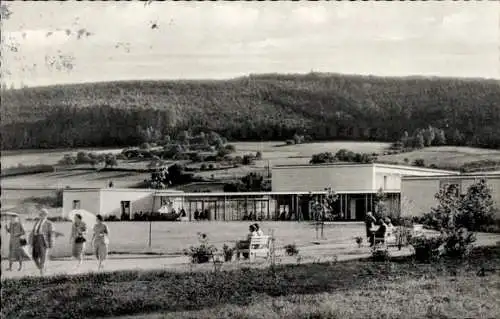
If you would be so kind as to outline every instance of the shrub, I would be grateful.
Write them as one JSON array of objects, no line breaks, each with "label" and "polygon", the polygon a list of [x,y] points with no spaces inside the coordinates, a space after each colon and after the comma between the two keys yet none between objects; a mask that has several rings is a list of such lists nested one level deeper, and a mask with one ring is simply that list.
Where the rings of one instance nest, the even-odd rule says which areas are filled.
[{"label": "shrub", "polygon": [[429,238],[422,236],[412,238],[410,243],[413,247],[415,251],[415,259],[420,262],[427,262],[432,261],[438,259],[440,254],[439,247],[445,242],[442,236]]},{"label": "shrub", "polygon": [[459,204],[460,208],[455,217],[455,223],[457,227],[465,227],[469,230],[473,231],[477,231],[487,225],[490,225],[494,223],[494,206],[491,191],[484,179],[482,179],[469,186],[466,194],[461,199]]},{"label": "shrub", "polygon": [[117,221],[119,220],[117,216],[113,215],[107,215],[109,216],[104,216],[104,221]]},{"label": "shrub", "polygon": [[223,248],[224,260],[226,262],[230,262],[232,259],[234,251],[234,248],[229,247],[227,244],[224,244]]},{"label": "shrub", "polygon": [[355,240],[358,246],[358,248],[361,248],[363,241],[363,237],[359,236],[358,236],[354,238],[356,239]]},{"label": "shrub", "polygon": [[245,165],[252,165],[254,164],[255,156],[252,154],[246,154],[248,155],[244,155],[242,160],[242,164]]},{"label": "shrub", "polygon": [[448,231],[444,234],[445,241],[444,242],[444,250],[443,255],[449,258],[464,258],[468,257],[472,249],[472,244],[476,241],[476,237],[474,233],[468,231],[464,228],[457,229],[453,229]]},{"label": "shrub", "polygon": [[299,251],[296,246],[296,244],[289,244],[284,246],[285,251],[288,256],[293,256],[298,254],[299,252]]},{"label": "shrub", "polygon": [[201,170],[207,170],[208,167],[206,163],[203,163],[200,167]]},{"label": "shrub", "polygon": [[204,233],[198,233],[198,241],[200,242],[199,246],[192,246],[187,250],[185,250],[185,255],[191,256],[191,262],[196,264],[207,263],[213,258],[213,254],[218,250],[212,245],[208,245],[208,236]]},{"label": "shrub", "polygon": [[372,255],[371,257],[373,261],[386,261],[390,260],[390,255],[387,248],[382,249],[376,248],[374,248],[377,246],[373,246],[375,247],[372,249]]},{"label": "shrub", "polygon": [[421,167],[425,167],[425,160],[423,159],[416,159],[417,160],[414,160],[413,164],[415,165],[413,166]]}]

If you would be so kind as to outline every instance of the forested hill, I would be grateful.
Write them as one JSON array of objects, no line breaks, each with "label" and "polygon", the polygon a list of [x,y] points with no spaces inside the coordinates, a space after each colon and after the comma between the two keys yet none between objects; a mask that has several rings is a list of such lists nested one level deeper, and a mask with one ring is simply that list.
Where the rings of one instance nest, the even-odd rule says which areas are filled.
[{"label": "forested hill", "polygon": [[392,141],[399,139],[406,130],[411,136],[416,130],[430,126],[445,130],[447,144],[464,144],[483,147],[500,148],[500,81],[475,79],[424,78],[390,78],[311,73],[306,75],[258,75],[223,81],[135,81],[81,84],[19,89],[2,92],[2,149],[135,145],[144,140],[144,129],[154,130],[158,134],[174,134],[186,129],[214,130],[233,140],[281,140],[291,138],[295,132],[308,135],[317,140],[328,139]]}]

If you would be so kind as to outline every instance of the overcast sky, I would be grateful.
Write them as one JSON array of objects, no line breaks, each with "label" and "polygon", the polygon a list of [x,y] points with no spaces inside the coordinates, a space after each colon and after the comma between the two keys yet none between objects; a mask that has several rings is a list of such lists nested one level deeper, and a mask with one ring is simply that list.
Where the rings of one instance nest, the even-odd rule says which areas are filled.
[{"label": "overcast sky", "polygon": [[[500,78],[500,22],[500,3],[496,1],[480,2],[243,2],[159,2],[148,5],[138,2],[16,2],[10,3],[11,17],[4,21],[3,31],[8,43],[18,43],[18,52],[6,51],[3,62],[12,74],[5,77],[7,82],[23,83],[30,86],[51,84],[133,79],[228,78],[255,73],[306,73],[310,71],[404,76],[419,75]],[[53,67],[64,60],[74,67],[70,70]],[[55,58],[61,54],[65,59]]]}]

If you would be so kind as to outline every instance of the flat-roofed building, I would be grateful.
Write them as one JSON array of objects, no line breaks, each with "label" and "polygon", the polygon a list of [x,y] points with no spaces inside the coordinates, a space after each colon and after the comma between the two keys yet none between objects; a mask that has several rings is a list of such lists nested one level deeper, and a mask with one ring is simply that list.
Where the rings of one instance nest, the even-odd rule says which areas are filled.
[{"label": "flat-roofed building", "polygon": [[[397,216],[400,212],[400,204],[401,182],[403,176],[430,176],[459,175],[459,172],[409,166],[372,163],[373,164],[331,164],[309,165],[286,165],[273,167],[272,174],[272,190],[277,192],[322,191],[330,187],[340,196],[335,208],[344,220],[363,220],[368,211],[375,211],[376,193],[382,190],[386,197],[386,205],[391,216]],[[304,196],[298,196],[295,207],[299,210],[298,214],[307,219],[309,214],[306,209],[308,198]]]},{"label": "flat-roofed building", "polygon": [[438,203],[434,195],[446,184],[454,184],[461,194],[465,194],[469,186],[479,180],[484,179],[491,190],[492,197],[497,213],[495,218],[500,218],[500,173],[492,173],[481,172],[479,173],[469,173],[460,175],[432,176],[404,176],[402,180],[401,193],[402,205],[401,212],[402,216],[421,216],[426,213],[430,212],[432,208],[437,206]]}]

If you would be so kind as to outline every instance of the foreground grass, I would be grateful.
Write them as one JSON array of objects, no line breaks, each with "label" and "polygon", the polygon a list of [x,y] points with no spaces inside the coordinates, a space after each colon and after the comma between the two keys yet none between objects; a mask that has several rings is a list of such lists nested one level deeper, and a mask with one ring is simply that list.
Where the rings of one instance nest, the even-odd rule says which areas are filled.
[{"label": "foreground grass", "polygon": [[[467,263],[445,262],[434,264],[417,264],[408,259],[401,259],[388,263],[375,263],[368,261],[358,261],[277,266],[274,272],[264,269],[242,269],[224,272],[200,272],[182,273],[162,271],[150,272],[122,272],[14,280],[2,280],[2,318],[75,318],[146,314],[136,318],[163,318],[157,313],[170,312],[170,318],[331,318],[341,317],[354,318],[438,317],[442,318],[471,317],[495,317],[500,311],[495,302],[499,296],[499,276],[496,268],[500,263],[500,246],[477,249]],[[481,267],[486,270],[485,276],[476,276]]]},{"label": "foreground grass", "polygon": [[500,313],[500,306],[498,305],[500,276],[495,276],[479,278],[471,274],[459,277],[440,277],[433,279],[417,279],[399,278],[389,282],[372,280],[358,289],[308,295],[294,295],[275,297],[271,297],[264,294],[256,295],[248,306],[241,306],[228,304],[198,311],[191,311],[119,317],[123,319],[163,319],[230,318],[264,319],[285,318],[289,319],[316,318],[445,318],[493,318]]}]

